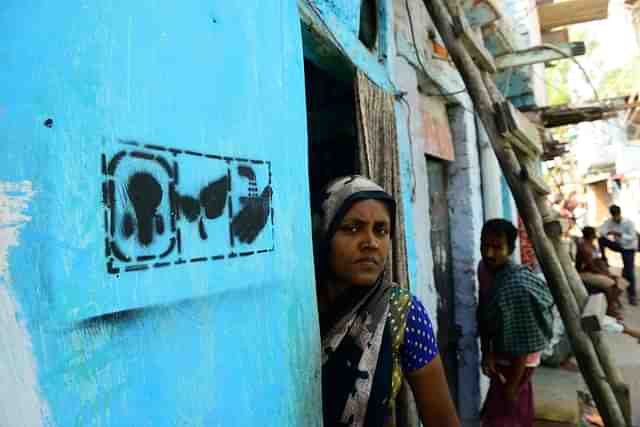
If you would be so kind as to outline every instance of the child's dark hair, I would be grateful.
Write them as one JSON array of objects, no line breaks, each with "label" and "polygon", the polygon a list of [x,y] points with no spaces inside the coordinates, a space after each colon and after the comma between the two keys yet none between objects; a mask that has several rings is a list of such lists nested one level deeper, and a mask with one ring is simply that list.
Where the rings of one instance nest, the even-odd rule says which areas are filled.
[{"label": "child's dark hair", "polygon": [[518,235],[518,230],[510,221],[499,218],[488,220],[484,225],[481,232],[481,239],[484,239],[488,235],[503,236],[506,238],[510,253],[514,252],[516,242]]},{"label": "child's dark hair", "polygon": [[594,239],[596,236],[596,231],[594,227],[589,226],[585,226],[582,230],[583,238],[590,240]]},{"label": "child's dark hair", "polygon": [[612,216],[618,215],[621,214],[621,208],[617,205],[614,204],[609,207],[609,211]]}]

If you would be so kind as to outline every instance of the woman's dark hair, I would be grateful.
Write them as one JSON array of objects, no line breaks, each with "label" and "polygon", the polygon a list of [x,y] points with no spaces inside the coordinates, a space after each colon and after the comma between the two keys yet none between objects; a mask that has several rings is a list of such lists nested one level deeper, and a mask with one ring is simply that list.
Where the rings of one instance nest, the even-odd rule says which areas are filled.
[{"label": "woman's dark hair", "polygon": [[612,216],[615,216],[621,214],[621,208],[617,205],[614,204],[609,207],[609,211]]},{"label": "woman's dark hair", "polygon": [[499,219],[491,219],[484,224],[481,233],[481,239],[484,239],[486,235],[503,236],[506,238],[510,253],[514,252],[516,242],[518,235],[518,230],[512,223],[504,219],[497,218]]},{"label": "woman's dark hair", "polygon": [[585,226],[582,230],[583,238],[590,240],[594,239],[596,236],[596,231],[594,227],[589,226]]}]

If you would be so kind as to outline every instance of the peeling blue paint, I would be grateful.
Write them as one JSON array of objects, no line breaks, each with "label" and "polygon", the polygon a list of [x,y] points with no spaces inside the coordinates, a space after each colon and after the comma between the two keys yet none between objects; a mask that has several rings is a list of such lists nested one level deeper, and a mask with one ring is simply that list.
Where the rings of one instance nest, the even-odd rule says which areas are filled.
[{"label": "peeling blue paint", "polygon": [[346,30],[357,36],[359,32],[360,20],[361,0],[356,1],[350,0],[311,0],[323,10],[331,10],[342,24]]}]

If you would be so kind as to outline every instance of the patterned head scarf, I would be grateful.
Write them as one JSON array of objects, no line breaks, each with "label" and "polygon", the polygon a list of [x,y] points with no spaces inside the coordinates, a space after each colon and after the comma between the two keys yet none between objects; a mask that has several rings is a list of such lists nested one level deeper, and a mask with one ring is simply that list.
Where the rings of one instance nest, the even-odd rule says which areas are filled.
[{"label": "patterned head scarf", "polygon": [[316,256],[319,268],[323,269],[327,268],[326,259],[329,249],[329,244],[342,220],[351,207],[357,202],[371,199],[378,200],[384,203],[389,211],[391,223],[391,235],[393,235],[395,224],[395,215],[396,205],[392,196],[376,183],[360,175],[352,175],[334,179],[324,189],[314,216],[314,232],[316,244]]}]

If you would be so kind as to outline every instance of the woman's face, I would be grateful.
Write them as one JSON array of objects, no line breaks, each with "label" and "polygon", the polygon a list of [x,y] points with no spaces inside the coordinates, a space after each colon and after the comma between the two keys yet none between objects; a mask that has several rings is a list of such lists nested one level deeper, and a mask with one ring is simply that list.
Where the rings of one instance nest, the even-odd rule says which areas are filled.
[{"label": "woman's face", "polygon": [[390,244],[390,219],[389,212],[384,203],[377,200],[370,199],[355,203],[346,214],[339,225],[330,245],[329,265],[337,280],[346,286],[371,286],[375,284],[378,278],[383,271]]}]

